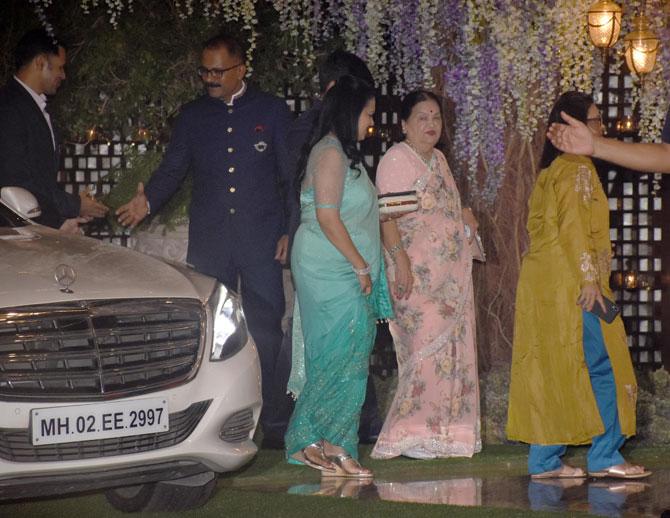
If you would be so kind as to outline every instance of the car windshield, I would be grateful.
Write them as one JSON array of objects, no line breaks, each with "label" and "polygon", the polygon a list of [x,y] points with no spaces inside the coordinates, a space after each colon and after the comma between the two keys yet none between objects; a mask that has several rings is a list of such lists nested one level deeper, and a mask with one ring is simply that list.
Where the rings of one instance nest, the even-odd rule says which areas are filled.
[{"label": "car windshield", "polygon": [[0,203],[0,228],[5,228],[22,227],[28,225],[28,221],[21,217],[17,214],[4,205],[5,204]]}]

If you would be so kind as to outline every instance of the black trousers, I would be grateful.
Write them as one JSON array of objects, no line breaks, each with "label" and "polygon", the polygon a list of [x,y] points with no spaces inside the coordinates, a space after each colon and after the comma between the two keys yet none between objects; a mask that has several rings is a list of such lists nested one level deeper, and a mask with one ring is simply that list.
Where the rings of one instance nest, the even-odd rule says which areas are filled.
[{"label": "black trousers", "polygon": [[283,336],[281,322],[285,306],[282,275],[282,267],[279,262],[272,260],[238,267],[234,265],[218,269],[216,276],[227,288],[237,291],[239,278],[243,309],[246,317],[248,329],[256,344],[260,360],[262,376],[262,388],[263,404],[260,420],[261,427],[264,433],[273,426],[268,423],[274,422],[275,386],[275,368],[282,344]]}]

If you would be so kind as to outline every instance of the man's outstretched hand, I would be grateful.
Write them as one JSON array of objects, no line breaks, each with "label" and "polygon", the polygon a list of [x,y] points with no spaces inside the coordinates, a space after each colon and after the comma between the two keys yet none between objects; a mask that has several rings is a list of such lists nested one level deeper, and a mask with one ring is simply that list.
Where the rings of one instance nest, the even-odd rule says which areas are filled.
[{"label": "man's outstretched hand", "polygon": [[133,228],[145,218],[149,212],[148,201],[144,193],[144,186],[141,181],[138,185],[137,191],[134,197],[127,203],[118,208],[115,213],[118,221],[121,225]]}]

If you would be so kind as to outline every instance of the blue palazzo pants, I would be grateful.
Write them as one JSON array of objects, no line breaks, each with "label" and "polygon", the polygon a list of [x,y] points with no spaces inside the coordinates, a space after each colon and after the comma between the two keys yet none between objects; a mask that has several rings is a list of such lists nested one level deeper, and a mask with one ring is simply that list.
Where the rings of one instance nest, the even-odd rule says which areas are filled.
[{"label": "blue palazzo pants", "polygon": [[[605,345],[598,317],[589,312],[583,311],[583,340],[584,354],[595,398],[604,427],[604,433],[593,438],[592,444],[587,455],[587,468],[588,472],[599,471],[624,462],[619,450],[623,444],[625,439],[621,432],[618,415],[615,381],[609,357]],[[566,452],[566,445],[542,445],[532,444],[530,448],[528,466],[530,474],[537,474],[558,469],[561,465],[560,457]]]}]

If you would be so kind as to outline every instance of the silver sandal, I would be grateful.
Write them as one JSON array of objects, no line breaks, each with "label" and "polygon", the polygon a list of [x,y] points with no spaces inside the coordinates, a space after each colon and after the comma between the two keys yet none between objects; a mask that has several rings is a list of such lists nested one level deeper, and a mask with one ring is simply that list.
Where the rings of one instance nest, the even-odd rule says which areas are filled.
[{"label": "silver sandal", "polygon": [[316,463],[310,460],[307,456],[305,452],[308,448],[316,448],[318,451],[322,459],[331,462],[333,461],[325,455],[324,451],[324,447],[323,440],[318,441],[304,447],[301,451],[302,457],[303,457],[300,461],[305,465],[323,472],[326,473],[334,472],[334,468],[330,468]]}]

